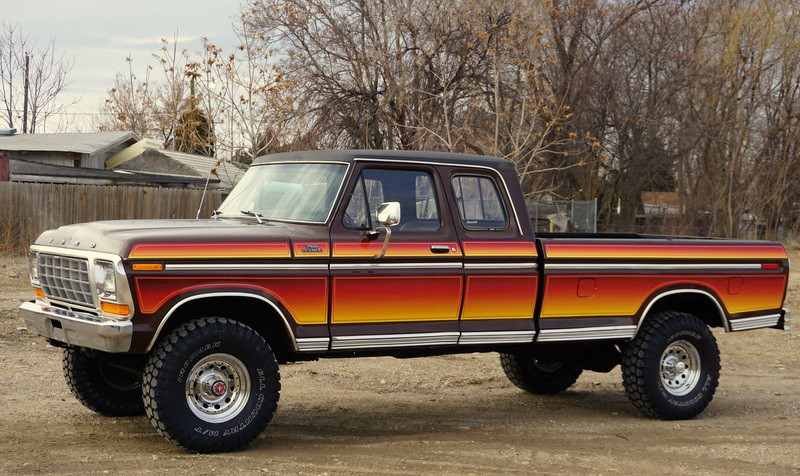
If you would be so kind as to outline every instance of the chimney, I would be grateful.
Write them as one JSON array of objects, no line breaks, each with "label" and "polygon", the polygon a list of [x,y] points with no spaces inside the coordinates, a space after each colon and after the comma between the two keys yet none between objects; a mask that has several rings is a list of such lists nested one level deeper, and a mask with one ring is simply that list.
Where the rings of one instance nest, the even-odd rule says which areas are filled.
[{"label": "chimney", "polygon": [[6,154],[0,153],[0,182],[8,182],[10,178],[10,163],[8,158]]}]

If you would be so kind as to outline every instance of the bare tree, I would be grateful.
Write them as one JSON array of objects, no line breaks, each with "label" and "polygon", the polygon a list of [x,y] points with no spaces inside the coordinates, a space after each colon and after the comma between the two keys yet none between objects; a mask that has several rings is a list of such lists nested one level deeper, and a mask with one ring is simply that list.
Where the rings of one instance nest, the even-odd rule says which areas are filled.
[{"label": "bare tree", "polygon": [[148,65],[145,69],[144,77],[140,78],[134,71],[132,59],[129,55],[126,59],[128,66],[128,73],[117,73],[113,86],[107,91],[107,97],[101,107],[96,126],[100,130],[127,130],[132,131],[141,137],[150,137],[158,128],[158,116],[166,113],[158,110],[156,96],[152,89],[151,79],[152,67]]},{"label": "bare tree", "polygon": [[[55,40],[51,40],[43,47],[39,47],[30,41],[17,24],[3,22],[0,26],[0,101],[3,111],[3,120],[8,128],[18,127],[31,133],[46,129],[49,122],[56,118],[61,119],[56,125],[56,130],[62,130],[69,125],[68,109],[79,101],[79,98],[68,101],[63,100],[63,94],[70,84],[66,78],[75,63],[65,57],[63,53],[56,50]],[[26,87],[27,78],[27,111],[25,111]]]},{"label": "bare tree", "polygon": [[185,109],[189,106],[188,70],[189,54],[185,49],[179,47],[177,31],[172,40],[162,38],[160,51],[151,55],[156,64],[156,68],[146,64],[143,75],[136,72],[131,55],[127,57],[128,71],[117,73],[113,85],[108,91],[100,112],[96,127],[102,130],[132,130],[142,137],[151,137],[159,140],[168,148],[174,148],[174,135]]}]

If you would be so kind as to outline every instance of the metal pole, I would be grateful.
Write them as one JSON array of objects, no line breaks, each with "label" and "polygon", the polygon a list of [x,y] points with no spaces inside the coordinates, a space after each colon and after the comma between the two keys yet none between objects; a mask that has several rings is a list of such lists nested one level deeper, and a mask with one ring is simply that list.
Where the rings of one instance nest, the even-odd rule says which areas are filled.
[{"label": "metal pole", "polygon": [[27,133],[27,123],[28,125],[27,117],[28,113],[29,93],[29,55],[26,51],[25,55],[24,76],[24,89],[23,112],[23,133]]}]

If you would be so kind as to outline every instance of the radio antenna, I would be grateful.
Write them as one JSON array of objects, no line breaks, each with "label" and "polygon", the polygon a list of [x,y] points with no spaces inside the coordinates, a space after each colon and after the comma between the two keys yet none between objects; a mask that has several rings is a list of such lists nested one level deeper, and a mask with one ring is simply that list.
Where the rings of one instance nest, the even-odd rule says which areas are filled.
[{"label": "radio antenna", "polygon": [[221,165],[222,159],[216,159],[213,163],[207,175],[207,179],[205,184],[198,209],[196,215],[196,219],[199,219],[203,207],[210,181],[211,174],[216,174],[217,168]]}]

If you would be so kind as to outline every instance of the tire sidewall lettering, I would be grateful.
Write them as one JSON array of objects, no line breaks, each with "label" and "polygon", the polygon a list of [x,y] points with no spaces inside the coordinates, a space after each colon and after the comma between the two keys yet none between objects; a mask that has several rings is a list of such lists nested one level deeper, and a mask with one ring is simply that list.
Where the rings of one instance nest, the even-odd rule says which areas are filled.
[{"label": "tire sidewall lettering", "polygon": [[201,355],[202,353],[219,348],[222,344],[221,340],[207,343],[207,344],[201,347],[196,350],[186,359],[177,373],[176,379],[179,383],[183,383],[184,378],[185,374],[189,367],[195,363]]},{"label": "tire sidewall lettering", "polygon": [[242,412],[230,420],[225,422],[215,424],[202,421],[193,414],[187,405],[183,410],[188,418],[192,419],[194,432],[204,437],[213,439],[231,436],[245,429],[253,423],[263,408],[266,398],[265,391],[268,387],[267,372],[262,368],[253,366],[252,356],[247,353],[242,354],[223,341],[213,341],[199,347],[183,362],[177,373],[177,382],[183,385],[188,371],[200,359],[206,355],[218,352],[230,353],[240,359],[244,363],[253,384],[250,391],[250,400]]},{"label": "tire sidewall lettering", "polygon": [[[677,396],[672,394],[667,391],[662,382],[658,381],[658,391],[667,403],[682,408],[689,407],[694,405],[706,398],[706,393],[712,383],[712,377],[707,371],[707,367],[702,363],[705,359],[705,349],[703,337],[700,333],[689,329],[684,329],[672,333],[667,340],[667,345],[664,349],[668,348],[671,344],[679,340],[686,340],[696,347],[700,356],[701,366],[701,374],[700,379],[691,392],[685,395]],[[660,372],[660,368],[657,368],[657,372]]]}]

